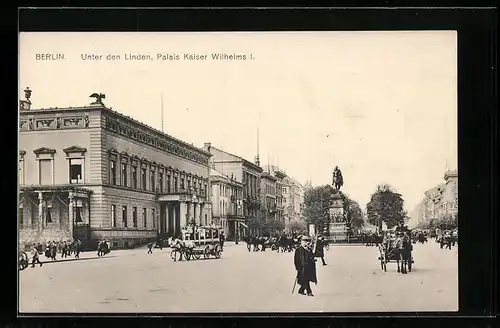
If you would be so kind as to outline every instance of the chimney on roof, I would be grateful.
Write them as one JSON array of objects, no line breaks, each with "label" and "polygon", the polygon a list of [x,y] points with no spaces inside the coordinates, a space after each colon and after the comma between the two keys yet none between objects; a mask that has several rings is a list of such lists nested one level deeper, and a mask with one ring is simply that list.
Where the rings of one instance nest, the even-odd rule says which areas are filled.
[{"label": "chimney on roof", "polygon": [[208,151],[206,152],[211,152],[211,143],[209,142],[205,143],[204,144],[204,150]]}]

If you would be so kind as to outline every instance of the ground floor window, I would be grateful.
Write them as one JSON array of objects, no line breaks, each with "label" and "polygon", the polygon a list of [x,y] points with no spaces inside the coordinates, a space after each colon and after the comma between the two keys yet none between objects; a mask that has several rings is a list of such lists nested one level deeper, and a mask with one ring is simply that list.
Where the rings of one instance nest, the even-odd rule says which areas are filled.
[{"label": "ground floor window", "polygon": [[155,209],[152,209],[152,222],[153,228],[156,228],[156,220]]},{"label": "ground floor window", "polygon": [[116,205],[111,205],[111,212],[112,226],[113,228],[116,227]]},{"label": "ground floor window", "polygon": [[137,226],[137,207],[133,207],[133,227],[136,228]]},{"label": "ground floor window", "polygon": [[123,206],[122,209],[122,223],[123,227],[127,228],[127,206]]},{"label": "ground floor window", "polygon": [[52,217],[51,208],[47,207],[46,210],[46,223],[52,223]]},{"label": "ground floor window", "polygon": [[75,221],[78,223],[83,222],[82,215],[82,208],[80,207],[76,207],[75,212]]}]

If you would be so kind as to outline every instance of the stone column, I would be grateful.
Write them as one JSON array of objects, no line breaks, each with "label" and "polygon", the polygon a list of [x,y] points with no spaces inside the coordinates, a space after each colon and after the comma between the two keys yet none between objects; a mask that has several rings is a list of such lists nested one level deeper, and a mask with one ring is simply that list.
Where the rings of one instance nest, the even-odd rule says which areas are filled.
[{"label": "stone column", "polygon": [[38,232],[41,232],[43,229],[43,212],[44,208],[43,199],[43,194],[42,192],[38,192],[38,198],[39,202],[38,209],[38,224],[37,229],[38,227]]},{"label": "stone column", "polygon": [[74,222],[74,201],[74,197],[72,192],[69,192],[69,197],[68,195],[69,200],[68,211],[69,228],[70,230],[71,236],[73,236]]},{"label": "stone column", "polygon": [[181,227],[187,227],[188,225],[188,213],[187,202],[180,202],[179,207],[180,205],[180,223]]},{"label": "stone column", "polygon": [[172,216],[173,222],[173,226],[172,224],[173,229],[172,233],[176,238],[176,231],[177,213],[176,204],[173,204],[172,209],[173,214]]},{"label": "stone column", "polygon": [[206,221],[205,223],[204,216],[204,208],[203,204],[200,203],[199,205],[199,209],[200,223],[202,225],[206,225],[207,223]]},{"label": "stone column", "polygon": [[195,221],[198,223],[196,224],[202,225],[201,218],[201,212],[200,205],[199,203],[195,203],[194,211],[195,217]]},{"label": "stone column", "polygon": [[167,202],[163,205],[165,208],[164,212],[165,214],[165,219],[164,223],[165,231],[162,232],[165,233],[171,233],[171,231],[169,231],[170,224],[170,220],[172,219],[170,216],[170,207]]}]

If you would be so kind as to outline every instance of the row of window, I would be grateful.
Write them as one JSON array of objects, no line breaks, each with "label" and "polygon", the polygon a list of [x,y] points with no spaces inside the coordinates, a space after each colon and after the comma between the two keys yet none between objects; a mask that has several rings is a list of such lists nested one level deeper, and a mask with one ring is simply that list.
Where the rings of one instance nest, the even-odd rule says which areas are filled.
[{"label": "row of window", "polygon": [[117,159],[110,157],[109,165],[110,169],[110,176],[109,183],[113,185],[119,185],[130,188],[163,193],[165,190],[167,193],[174,192],[184,191],[186,190],[200,195],[201,194],[206,195],[207,189],[207,184],[205,180],[191,178],[172,176],[168,172],[165,179],[164,172],[158,172],[155,170],[138,164],[136,165],[128,163],[128,161],[120,163],[119,172],[117,165]]},{"label": "row of window", "polygon": [[[54,158],[44,158],[37,160],[38,170],[38,184],[43,185],[50,185],[54,184],[55,178],[54,162]],[[79,184],[84,183],[84,158],[68,158],[67,161],[68,166],[67,170],[68,174],[68,184]],[[21,157],[19,161],[19,181],[20,185],[25,185],[25,164],[24,157]]]},{"label": "row of window", "polygon": [[257,177],[246,172],[244,172],[243,175],[243,182],[242,180],[244,187],[244,197],[245,197],[249,196],[255,198],[258,196],[257,193],[257,189],[258,181]]},{"label": "row of window", "polygon": [[[53,220],[53,209],[50,207],[45,207],[43,214],[43,222],[46,224],[54,223]],[[77,206],[75,206],[74,208],[73,206],[74,216],[74,222],[77,223],[82,223],[83,221],[82,212],[82,208]],[[19,223],[21,227],[24,226],[24,210],[22,206],[20,206],[18,211]],[[33,216],[34,212],[32,212]]]},{"label": "row of window", "polygon": [[227,186],[223,184],[219,184],[219,195],[222,196],[229,197],[233,196],[239,199],[241,199],[242,195],[242,191],[237,188],[231,186]]},{"label": "row of window", "polygon": [[[148,220],[148,208],[141,208],[141,222],[138,222],[138,207],[132,207],[132,223],[131,227],[136,228],[140,226],[143,228],[148,228],[148,223],[151,219],[151,225],[153,229],[156,229],[156,209],[150,209],[150,215]],[[121,209],[121,225],[118,225],[117,218],[117,207],[114,203],[111,206],[111,225],[113,228],[120,227],[127,228],[130,226],[129,223],[128,208],[124,205]]]},{"label": "row of window", "polygon": [[265,186],[265,190],[267,194],[275,194],[276,191],[275,186],[266,184]]},{"label": "row of window", "polygon": [[220,216],[233,215],[242,215],[242,204],[240,204],[228,202],[224,200],[220,200],[218,208],[214,208],[214,210],[215,214]]}]

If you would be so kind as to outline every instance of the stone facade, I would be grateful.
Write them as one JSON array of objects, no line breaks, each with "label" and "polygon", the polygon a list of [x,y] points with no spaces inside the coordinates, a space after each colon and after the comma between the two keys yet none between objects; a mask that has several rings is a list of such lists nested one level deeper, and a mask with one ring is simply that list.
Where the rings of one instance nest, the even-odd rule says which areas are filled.
[{"label": "stone facade", "polygon": [[264,220],[265,224],[275,220],[277,212],[276,195],[276,185],[277,179],[272,175],[268,172],[263,172],[261,175],[260,192],[260,196],[262,207],[262,212],[264,215]]},{"label": "stone facade", "polygon": [[285,209],[284,214],[286,220],[299,219],[303,218],[304,202],[304,190],[301,184],[296,180],[288,176],[282,180],[283,186],[283,197],[284,205]]},{"label": "stone facade", "polygon": [[[158,234],[165,235],[180,234],[181,229],[192,219],[200,222],[208,219],[210,213],[207,192],[209,188],[209,153],[154,129],[131,118],[99,105],[72,108],[26,109],[20,111],[19,176],[21,199],[20,206],[23,210],[23,222],[39,222],[20,226],[21,242],[42,242],[49,239],[74,238],[76,230],[81,231],[83,236],[91,240],[109,239],[114,247],[131,246],[156,238]],[[51,214],[58,226],[47,224],[47,203],[50,199],[52,205]],[[32,212],[26,209],[31,202],[39,205]],[[40,195],[40,201],[29,201]]]},{"label": "stone facade", "polygon": [[210,197],[212,205],[212,215],[214,224],[222,227],[227,240],[239,240],[246,236],[245,222],[245,218],[243,214],[243,185],[235,179],[233,175],[229,176],[224,175],[216,170],[212,168],[210,172],[210,182],[212,189]]},{"label": "stone facade", "polygon": [[426,191],[422,200],[413,210],[410,214],[410,221],[408,224],[411,226],[416,226],[420,223],[427,222],[432,219],[438,219],[448,214],[458,214],[458,173],[455,171],[447,171],[444,175],[445,183],[440,184]]},{"label": "stone facade", "polygon": [[[263,170],[258,164],[249,161],[241,157],[222,150],[211,145],[211,143],[205,143],[204,150],[212,155],[211,164],[217,171],[226,176],[233,176],[234,180],[241,183],[243,188],[243,213],[246,223],[253,220],[258,217],[261,205],[259,189],[260,185],[260,176]],[[251,227],[247,233],[254,234],[259,234],[259,231],[254,231]]]}]

